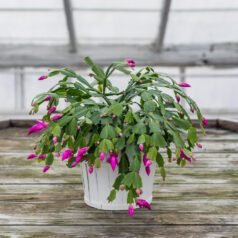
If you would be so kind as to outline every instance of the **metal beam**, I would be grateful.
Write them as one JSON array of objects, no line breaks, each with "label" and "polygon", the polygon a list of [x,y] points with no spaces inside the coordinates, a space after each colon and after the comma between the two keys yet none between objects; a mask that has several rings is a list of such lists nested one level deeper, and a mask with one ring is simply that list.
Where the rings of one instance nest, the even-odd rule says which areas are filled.
[{"label": "metal beam", "polygon": [[64,5],[64,9],[66,18],[67,27],[69,36],[70,46],[70,52],[75,53],[77,52],[77,44],[75,31],[73,18],[72,13],[72,11],[71,0],[63,0]]},{"label": "metal beam", "polygon": [[238,44],[232,43],[228,44],[216,44],[211,47],[210,45],[181,45],[173,46],[169,49],[160,53],[157,53],[148,45],[87,45],[79,46],[79,52],[71,55],[64,46],[57,45],[53,46],[41,45],[0,45],[0,68],[19,67],[44,67],[85,66],[82,59],[89,54],[99,65],[105,66],[114,61],[125,59],[129,57],[135,59],[137,65],[140,66],[148,65],[161,66],[176,66],[180,67],[195,66],[211,66],[224,68],[225,67],[238,67]]},{"label": "metal beam", "polygon": [[160,23],[159,28],[158,35],[155,46],[156,50],[160,52],[163,48],[163,46],[166,30],[168,20],[169,12],[172,0],[163,0],[163,3],[161,12]]}]

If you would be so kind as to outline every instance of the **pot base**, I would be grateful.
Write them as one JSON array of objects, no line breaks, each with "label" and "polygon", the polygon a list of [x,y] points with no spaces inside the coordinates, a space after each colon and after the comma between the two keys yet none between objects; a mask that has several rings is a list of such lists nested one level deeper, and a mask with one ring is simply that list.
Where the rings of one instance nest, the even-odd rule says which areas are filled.
[{"label": "pot base", "polygon": [[[95,201],[93,202],[89,200],[85,197],[84,198],[84,202],[89,206],[97,209],[104,210],[128,210],[128,204],[113,204],[113,202],[107,204],[105,203],[95,202]],[[152,196],[150,199],[146,199],[146,200],[150,205],[152,201]],[[133,206],[136,210],[138,207],[134,204],[133,205]]]},{"label": "pot base", "polygon": [[[128,192],[124,190],[125,191],[117,191],[116,197],[114,201],[109,203],[107,198],[111,191],[113,187],[114,182],[118,175],[118,168],[114,171],[112,171],[111,166],[107,163],[103,161],[101,168],[97,169],[95,168],[93,172],[90,175],[88,171],[89,167],[86,163],[82,163],[81,166],[84,190],[84,200],[87,205],[98,209],[107,210],[128,210],[127,198]],[[149,203],[153,202],[152,201],[152,195],[154,178],[155,170],[155,164],[151,164],[151,172],[149,176],[146,174],[144,166],[141,167],[140,174],[142,178],[143,184],[142,190],[143,192],[139,198],[144,199]],[[134,204],[134,209],[137,206]]]}]

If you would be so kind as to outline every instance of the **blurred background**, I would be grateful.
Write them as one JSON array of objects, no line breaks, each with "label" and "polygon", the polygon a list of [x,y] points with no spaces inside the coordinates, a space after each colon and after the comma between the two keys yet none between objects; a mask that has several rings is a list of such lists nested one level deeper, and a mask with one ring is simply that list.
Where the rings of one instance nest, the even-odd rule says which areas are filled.
[{"label": "blurred background", "polygon": [[[89,73],[82,63],[85,56],[90,56],[99,64],[104,66],[115,60],[121,60],[127,58],[133,58],[139,66],[154,65],[158,71],[168,73],[178,81],[185,81],[193,86],[186,91],[194,98],[205,113],[211,115],[236,117],[238,113],[238,11],[238,1],[230,0],[138,0],[89,0],[0,0],[0,115],[27,115],[31,100],[35,94],[45,91],[55,83],[57,79],[37,80],[40,75],[47,73],[49,68],[69,66],[87,78]],[[120,75],[115,75],[112,81],[121,88],[126,84],[126,79]]]}]

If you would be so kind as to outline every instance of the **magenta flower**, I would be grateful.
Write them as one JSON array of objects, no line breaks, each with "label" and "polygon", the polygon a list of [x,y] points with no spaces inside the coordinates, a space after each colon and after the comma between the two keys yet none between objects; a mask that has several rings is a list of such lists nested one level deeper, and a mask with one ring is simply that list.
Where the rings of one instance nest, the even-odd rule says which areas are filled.
[{"label": "magenta flower", "polygon": [[144,150],[144,145],[143,144],[139,144],[139,150],[142,151]]},{"label": "magenta flower", "polygon": [[57,142],[57,137],[53,137],[53,138],[52,140],[55,145]]},{"label": "magenta flower", "polygon": [[50,94],[49,96],[45,97],[44,101],[49,101],[51,98]]},{"label": "magenta flower", "polygon": [[47,172],[50,168],[50,167],[51,166],[47,165],[43,167],[42,171],[43,173]]},{"label": "magenta flower", "polygon": [[183,83],[179,83],[178,86],[183,87],[191,87],[191,85],[185,82],[181,82]]},{"label": "magenta flower", "polygon": [[142,199],[137,199],[136,201],[136,205],[140,207],[141,208],[146,208],[150,210],[151,210],[151,206],[146,200]]},{"label": "magenta flower", "polygon": [[133,205],[130,205],[128,208],[128,213],[131,218],[134,216],[134,209]]},{"label": "magenta flower", "polygon": [[50,107],[48,111],[48,115],[51,115],[54,111],[55,113],[56,107],[57,106],[51,106],[53,107]]},{"label": "magenta flower", "polygon": [[62,114],[56,114],[50,118],[52,119],[50,120],[54,121],[58,120],[64,115]]},{"label": "magenta flower", "polygon": [[152,161],[151,160],[147,160],[145,166],[146,167],[150,167],[152,163]]},{"label": "magenta flower", "polygon": [[41,131],[47,129],[49,125],[50,124],[40,120],[37,120],[37,124],[33,125],[28,131],[28,135],[32,134],[33,133]]},{"label": "magenta flower", "polygon": [[194,108],[192,107],[190,107],[190,110],[193,114],[194,112]]},{"label": "magenta flower", "polygon": [[198,143],[196,143],[196,144],[198,148],[202,148],[202,144]]},{"label": "magenta flower", "polygon": [[28,155],[27,158],[28,159],[32,159],[37,157],[37,155],[33,153],[32,153]]},{"label": "magenta flower", "polygon": [[184,152],[182,148],[180,148],[180,157],[183,158],[184,158],[191,163],[192,162],[192,158],[188,157]]},{"label": "magenta flower", "polygon": [[103,152],[101,152],[99,158],[100,156],[100,160],[103,161],[105,158],[105,153]]},{"label": "magenta flower", "polygon": [[73,150],[71,149],[67,149],[63,151],[65,152],[62,153],[62,161],[64,161],[66,159],[71,159],[72,157]]},{"label": "magenta flower", "polygon": [[147,175],[149,176],[151,171],[150,168],[151,163],[152,165],[152,161],[148,159],[146,154],[144,154],[143,157],[143,164],[144,164]]},{"label": "magenta flower", "polygon": [[149,176],[151,171],[150,168],[151,167],[146,167],[145,170],[146,170],[146,174]]},{"label": "magenta flower", "polygon": [[80,149],[79,150],[77,154],[77,156],[83,155],[87,152],[89,148],[88,147],[84,147]]},{"label": "magenta flower", "polygon": [[41,76],[37,79],[40,80],[44,80],[48,78],[48,76],[44,75]]},{"label": "magenta flower", "polygon": [[38,159],[45,159],[46,158],[46,154],[39,154],[38,157]]},{"label": "magenta flower", "polygon": [[202,119],[202,123],[204,126],[208,126],[208,122],[206,118],[204,116]]},{"label": "magenta flower", "polygon": [[177,93],[175,96],[178,103],[179,103],[181,99],[179,95]]},{"label": "magenta flower", "polygon": [[94,165],[91,165],[88,170],[90,174],[92,174],[94,169],[93,166]]},{"label": "magenta flower", "polygon": [[83,156],[84,155],[77,155],[76,158],[75,162],[76,161],[78,163],[82,160]]},{"label": "magenta flower", "polygon": [[146,165],[146,163],[148,159],[146,154],[144,154],[143,157],[143,163],[145,167]]},{"label": "magenta flower", "polygon": [[78,163],[79,162],[75,161],[71,164],[71,168],[76,166]]},{"label": "magenta flower", "polygon": [[129,59],[127,60],[127,64],[129,67],[133,67],[132,68],[136,66],[135,61],[131,59]]},{"label": "magenta flower", "polygon": [[111,154],[109,158],[108,157],[108,162],[109,162],[113,171],[115,171],[115,169],[118,164],[118,159],[116,154]]}]

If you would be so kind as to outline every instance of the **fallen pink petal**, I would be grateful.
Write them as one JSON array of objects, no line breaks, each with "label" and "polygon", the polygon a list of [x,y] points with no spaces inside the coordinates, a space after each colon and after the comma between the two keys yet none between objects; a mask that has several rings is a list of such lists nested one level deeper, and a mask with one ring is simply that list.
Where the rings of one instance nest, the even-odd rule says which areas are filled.
[{"label": "fallen pink petal", "polygon": [[128,213],[131,218],[134,216],[134,209],[133,205],[130,205],[128,208]]}]

